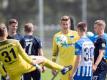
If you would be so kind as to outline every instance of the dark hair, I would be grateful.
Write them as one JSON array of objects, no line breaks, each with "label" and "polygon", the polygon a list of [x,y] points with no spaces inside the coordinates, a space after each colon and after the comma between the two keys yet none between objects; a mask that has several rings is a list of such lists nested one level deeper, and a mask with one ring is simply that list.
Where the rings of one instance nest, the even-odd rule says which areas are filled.
[{"label": "dark hair", "polygon": [[80,22],[77,24],[77,28],[82,32],[88,31],[87,30],[87,24],[84,22]]},{"label": "dark hair", "polygon": [[3,23],[1,23],[0,26],[0,36],[4,36],[5,34],[6,29],[7,29],[5,24]]},{"label": "dark hair", "polygon": [[72,17],[70,17],[70,22],[71,24],[70,29],[73,30],[74,30],[74,21]]},{"label": "dark hair", "polygon": [[13,23],[17,23],[19,22],[15,19],[11,19],[8,21],[8,25],[11,25]]}]

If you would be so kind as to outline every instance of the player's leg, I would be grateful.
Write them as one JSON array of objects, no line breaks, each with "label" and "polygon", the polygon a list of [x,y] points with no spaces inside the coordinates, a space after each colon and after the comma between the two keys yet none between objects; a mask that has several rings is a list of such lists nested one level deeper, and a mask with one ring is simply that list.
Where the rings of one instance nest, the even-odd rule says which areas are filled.
[{"label": "player's leg", "polygon": [[65,67],[55,63],[56,62],[53,62],[50,60],[42,56],[34,56],[32,57],[34,61],[35,59],[37,63],[38,62],[41,62],[39,63],[51,69],[61,71],[62,73],[63,74],[64,74],[70,70],[71,70],[72,66],[69,66]]},{"label": "player's leg", "polygon": [[30,73],[25,73],[23,76],[23,80],[31,80],[31,73],[29,72]]},{"label": "player's leg", "polygon": [[7,80],[2,76],[1,76],[1,80]]},{"label": "player's leg", "polygon": [[106,74],[107,72],[106,71],[102,71],[99,75],[97,80],[105,80],[106,78]]},{"label": "player's leg", "polygon": [[31,72],[31,73],[33,80],[41,80],[41,73],[39,69],[35,69],[37,70]]},{"label": "player's leg", "polygon": [[90,76],[74,76],[74,80],[92,80],[92,77]]},{"label": "player's leg", "polygon": [[53,62],[46,58],[42,56],[29,56],[34,60],[35,60],[37,64],[39,63],[46,66],[46,67],[57,70],[62,70],[64,67]]}]

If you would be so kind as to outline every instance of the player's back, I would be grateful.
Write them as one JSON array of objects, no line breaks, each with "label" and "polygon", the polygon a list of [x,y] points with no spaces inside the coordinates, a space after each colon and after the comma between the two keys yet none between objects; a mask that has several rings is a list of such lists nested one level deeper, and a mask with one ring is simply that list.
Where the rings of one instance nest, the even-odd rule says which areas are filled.
[{"label": "player's back", "polygon": [[94,53],[94,45],[92,41],[91,43],[91,40],[86,37],[82,37],[81,39],[77,41],[75,47],[76,45],[76,55],[81,55],[81,61],[77,70],[77,71],[76,75],[81,76],[91,76],[92,74],[92,64]]},{"label": "player's back", "polygon": [[20,42],[22,46],[25,50],[28,55],[38,55],[38,49],[42,48],[41,47],[41,43],[39,39],[38,38],[31,35],[25,35],[24,38],[21,39]]},{"label": "player's back", "polygon": [[[27,59],[24,60],[23,57],[27,56],[29,58],[26,54],[25,56],[24,54],[25,54],[23,49],[21,48],[20,44],[17,40],[10,39],[3,41],[0,42],[0,59],[4,65],[5,68],[7,72],[8,72],[12,73],[12,70],[14,74],[15,71],[17,73],[23,71],[21,72],[25,71],[23,72],[29,72],[28,69],[29,67],[29,69],[32,68],[32,65],[31,65],[27,62]],[[30,60],[28,58],[28,60],[29,62]]]}]

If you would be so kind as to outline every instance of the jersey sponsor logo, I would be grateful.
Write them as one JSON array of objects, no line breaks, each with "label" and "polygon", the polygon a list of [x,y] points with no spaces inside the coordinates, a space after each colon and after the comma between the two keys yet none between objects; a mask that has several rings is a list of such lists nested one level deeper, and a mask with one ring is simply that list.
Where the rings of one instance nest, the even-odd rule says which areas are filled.
[{"label": "jersey sponsor logo", "polygon": [[[67,37],[63,35],[58,35],[60,36],[57,36],[55,40],[57,44],[58,45],[62,47],[67,48],[70,46],[74,46],[76,44],[72,43],[68,43],[68,41]],[[74,36],[69,36],[71,40],[72,38],[73,40]]]},{"label": "jersey sponsor logo", "polygon": [[58,36],[56,37],[56,41],[57,45],[58,45],[62,47],[67,47],[67,37],[63,35]]}]

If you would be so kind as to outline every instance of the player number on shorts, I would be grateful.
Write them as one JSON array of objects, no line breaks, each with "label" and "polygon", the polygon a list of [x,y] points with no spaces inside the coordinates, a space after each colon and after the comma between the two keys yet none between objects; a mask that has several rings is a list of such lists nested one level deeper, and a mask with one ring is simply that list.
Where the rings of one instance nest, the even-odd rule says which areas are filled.
[{"label": "player number on shorts", "polygon": [[13,59],[12,58],[16,59],[16,55],[14,49],[12,47],[11,49],[8,53],[8,51],[1,52],[3,53],[1,55],[5,57],[5,61],[4,59],[5,62],[9,62]]}]

